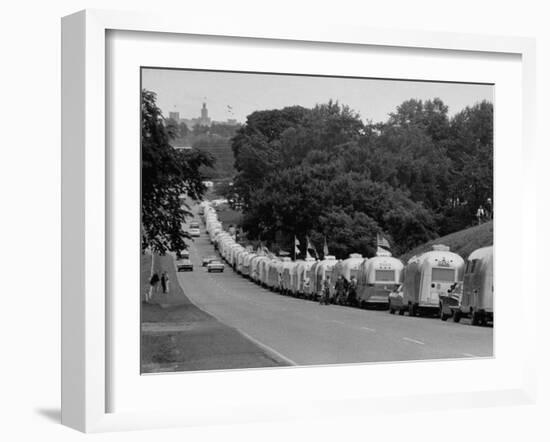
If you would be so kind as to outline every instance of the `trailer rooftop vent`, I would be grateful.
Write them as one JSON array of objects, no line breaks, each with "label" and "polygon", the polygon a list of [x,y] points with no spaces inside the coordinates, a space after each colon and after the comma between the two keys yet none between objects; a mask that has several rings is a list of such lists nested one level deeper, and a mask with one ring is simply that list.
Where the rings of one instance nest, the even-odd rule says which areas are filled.
[{"label": "trailer rooftop vent", "polygon": [[363,258],[361,254],[357,253],[351,253],[349,256],[349,258]]},{"label": "trailer rooftop vent", "polygon": [[446,245],[438,244],[434,245],[433,244],[432,249],[435,251],[450,251],[450,247]]}]

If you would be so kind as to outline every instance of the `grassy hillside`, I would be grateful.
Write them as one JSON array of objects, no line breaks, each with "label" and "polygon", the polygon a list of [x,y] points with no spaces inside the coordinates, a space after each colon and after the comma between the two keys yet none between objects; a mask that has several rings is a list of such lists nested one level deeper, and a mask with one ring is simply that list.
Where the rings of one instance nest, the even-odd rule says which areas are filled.
[{"label": "grassy hillside", "polygon": [[437,244],[443,244],[449,246],[452,252],[459,253],[465,260],[471,252],[478,248],[493,245],[493,220],[486,223],[447,235],[428,242],[415,248],[404,254],[400,258],[405,263],[413,256],[423,253],[432,249],[432,245]]}]

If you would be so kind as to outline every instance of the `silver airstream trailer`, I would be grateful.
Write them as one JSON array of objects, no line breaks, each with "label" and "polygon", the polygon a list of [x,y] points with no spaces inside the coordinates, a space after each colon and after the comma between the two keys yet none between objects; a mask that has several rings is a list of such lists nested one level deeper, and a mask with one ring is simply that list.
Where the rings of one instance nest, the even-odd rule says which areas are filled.
[{"label": "silver airstream trailer", "polygon": [[242,265],[244,261],[244,256],[248,253],[246,249],[242,246],[238,250],[234,251],[234,266],[236,271],[240,274],[242,274]]},{"label": "silver airstream trailer", "polygon": [[451,252],[448,246],[442,245],[434,245],[433,250],[411,258],[408,262],[404,272],[403,289],[403,305],[399,307],[399,310],[407,309],[410,316],[414,316],[421,311],[429,311],[439,314],[440,298],[446,296],[449,292],[463,277],[464,261],[458,254]]},{"label": "silver airstream trailer", "polygon": [[264,255],[258,254],[256,252],[255,256],[252,257],[250,261],[250,265],[249,276],[251,280],[259,284],[259,278],[260,272],[259,268],[260,262],[263,256]]},{"label": "silver airstream trailer", "polygon": [[316,277],[317,269],[322,261],[314,261],[310,267],[306,270],[303,283],[303,291],[305,299],[315,299],[317,294],[316,291]]},{"label": "silver airstream trailer", "polygon": [[246,251],[245,250],[243,246],[237,243],[235,245],[230,248],[229,257],[229,262],[231,266],[235,269],[237,268],[237,264],[238,258],[239,253]]},{"label": "silver airstream trailer", "polygon": [[389,295],[402,280],[403,264],[399,259],[393,257],[389,251],[383,250],[379,250],[377,254],[372,258],[363,260],[359,267],[357,282],[357,301],[361,307],[373,306],[388,306],[389,300]]},{"label": "silver airstream trailer", "polygon": [[334,282],[332,276],[332,272],[334,268],[337,263],[336,257],[332,255],[328,255],[316,266],[315,273],[315,284],[314,299],[317,300],[322,294],[323,284],[326,279],[330,279],[330,285],[333,286]]},{"label": "silver airstream trailer", "polygon": [[281,276],[283,268],[283,260],[275,257],[271,259],[268,265],[268,274],[266,284],[268,288],[274,291],[279,291],[281,282]]},{"label": "silver airstream trailer", "polygon": [[472,325],[484,325],[489,321],[493,322],[493,246],[481,248],[476,250],[469,255],[464,273],[464,278],[462,290],[462,298],[458,308],[453,308],[453,318],[457,323],[462,316],[470,316]]},{"label": "silver airstream trailer", "polygon": [[296,261],[292,264],[294,264],[290,269],[289,274],[290,272],[289,291],[289,295],[293,296],[297,296],[298,294],[298,286],[299,282],[298,275],[298,270],[300,262],[301,261]]},{"label": "silver airstream trailer", "polygon": [[243,261],[241,269],[241,274],[246,277],[250,278],[252,273],[252,265],[253,259],[257,257],[256,253],[252,252],[247,252],[243,257]]},{"label": "silver airstream trailer", "polygon": [[262,286],[266,287],[267,286],[269,267],[271,260],[272,259],[267,256],[263,256],[261,260],[259,262],[259,282]]},{"label": "silver airstream trailer", "polygon": [[[360,266],[363,263],[364,259],[361,254],[353,253],[352,252],[346,260],[338,261],[334,267],[332,273],[332,282],[335,283],[338,277],[341,276],[349,283],[354,276],[357,279]],[[334,296],[335,288],[333,283],[331,286],[331,295]]]},{"label": "silver airstream trailer", "polygon": [[297,266],[297,262],[293,262],[290,257],[284,257],[283,260],[282,270],[281,277],[281,291],[283,294],[290,295],[292,294],[292,274],[295,274],[295,270]]},{"label": "silver airstream trailer", "polygon": [[311,285],[310,277],[309,273],[312,266],[315,264],[316,260],[312,257],[308,257],[302,261],[297,261],[298,264],[296,270],[296,296],[305,296],[307,288]]}]

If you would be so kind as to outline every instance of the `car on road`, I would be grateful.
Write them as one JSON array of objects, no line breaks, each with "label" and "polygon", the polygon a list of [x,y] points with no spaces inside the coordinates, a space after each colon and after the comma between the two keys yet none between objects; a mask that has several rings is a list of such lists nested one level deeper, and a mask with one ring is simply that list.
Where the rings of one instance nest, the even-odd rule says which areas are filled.
[{"label": "car on road", "polygon": [[189,250],[184,250],[180,252],[177,258],[178,260],[185,259],[189,259],[190,255]]},{"label": "car on road", "polygon": [[199,227],[200,227],[198,222],[194,221],[192,222],[191,222],[189,226],[191,230],[192,229],[199,229]]},{"label": "car on road", "polygon": [[212,272],[223,272],[225,267],[223,263],[221,261],[217,260],[213,260],[207,264],[207,270],[209,273]]},{"label": "car on road", "polygon": [[201,233],[200,234],[200,230],[197,226],[197,228],[191,228],[190,227],[189,232],[191,236],[192,237],[200,237]]},{"label": "car on road", "polygon": [[181,259],[177,261],[176,262],[177,272],[184,271],[193,271],[193,263],[188,259]]},{"label": "car on road", "polygon": [[217,257],[212,255],[213,256],[207,256],[202,258],[202,265],[203,267],[207,266],[210,262],[218,260],[218,258]]}]

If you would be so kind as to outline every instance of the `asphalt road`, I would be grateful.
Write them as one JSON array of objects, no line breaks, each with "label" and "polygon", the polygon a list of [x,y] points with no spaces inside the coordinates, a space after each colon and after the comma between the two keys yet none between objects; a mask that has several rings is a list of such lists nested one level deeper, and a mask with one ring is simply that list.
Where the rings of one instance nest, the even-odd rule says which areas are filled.
[{"label": "asphalt road", "polygon": [[493,354],[493,327],[478,327],[463,323],[446,322],[433,318],[390,315],[387,311],[359,309],[335,305],[321,306],[317,303],[281,295],[262,288],[233,271],[227,264],[224,273],[209,273],[201,265],[201,257],[216,254],[207,236],[203,231],[201,238],[195,238],[190,257],[194,264],[194,272],[178,272],[179,281],[189,299],[201,309],[228,325],[235,328],[259,345],[267,349],[292,365],[304,365],[456,358],[489,357]]}]

